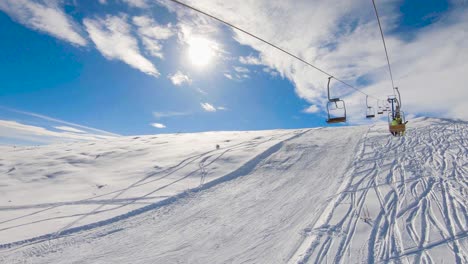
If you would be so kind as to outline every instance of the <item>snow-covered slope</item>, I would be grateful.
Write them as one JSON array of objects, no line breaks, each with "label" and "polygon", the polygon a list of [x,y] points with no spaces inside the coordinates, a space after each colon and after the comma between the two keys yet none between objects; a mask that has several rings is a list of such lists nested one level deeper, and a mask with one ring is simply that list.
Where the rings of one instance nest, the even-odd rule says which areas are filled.
[{"label": "snow-covered slope", "polygon": [[38,237],[48,234],[55,236],[63,231],[122,215],[145,206],[164,201],[175,195],[200,186],[234,171],[245,163],[281,141],[303,131],[276,131],[240,132],[228,132],[131,137],[127,138],[116,138],[103,141],[82,142],[34,147],[3,147],[0,163],[0,245]]},{"label": "snow-covered slope", "polygon": [[407,135],[401,139],[389,136],[385,126],[329,128],[248,132],[228,132],[151,136],[111,139],[101,142],[53,145],[36,148],[2,148],[0,164],[0,259],[7,263],[27,262],[40,263],[333,263],[383,262],[468,263],[468,123],[433,119],[411,120]]}]

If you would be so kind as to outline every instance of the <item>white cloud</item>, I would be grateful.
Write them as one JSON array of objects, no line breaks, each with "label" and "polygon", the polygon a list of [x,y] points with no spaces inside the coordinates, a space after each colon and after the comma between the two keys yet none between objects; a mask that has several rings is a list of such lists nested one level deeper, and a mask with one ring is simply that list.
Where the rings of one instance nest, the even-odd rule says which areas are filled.
[{"label": "white cloud", "polygon": [[107,0],[99,0],[99,3],[104,5],[107,4]]},{"label": "white cloud", "polygon": [[215,107],[212,105],[208,103],[200,103],[201,106],[205,111],[210,112],[215,112],[217,111]]},{"label": "white cloud", "polygon": [[239,73],[248,73],[250,72],[249,69],[245,68],[246,67],[234,66],[234,70]]},{"label": "white cloud", "polygon": [[264,67],[263,70],[263,72],[270,74],[272,77],[276,77],[280,74],[277,71],[268,67]]},{"label": "white cloud", "polygon": [[[465,28],[468,21],[468,17],[461,13],[452,13],[450,24],[442,21],[432,25],[418,32],[411,41],[403,41],[389,37],[389,50],[399,51],[389,55],[391,55],[396,85],[401,88],[403,109],[408,114],[422,113],[440,117],[458,118],[468,120],[468,113],[466,109],[466,98],[468,98],[468,90],[464,88],[468,80],[468,32]],[[371,77],[375,83],[365,88],[366,92],[386,95],[390,93],[390,83],[387,72],[383,71],[374,73]],[[365,97],[354,94],[347,98],[350,104],[349,111],[351,116],[363,117],[363,110],[362,106],[365,102]]]},{"label": "white cloud", "polygon": [[244,67],[236,66],[234,66],[234,71],[235,69],[237,79],[239,80],[246,79],[250,78],[250,77],[247,73],[251,72],[250,71],[250,70]]},{"label": "white cloud", "polygon": [[183,116],[190,115],[190,113],[188,112],[176,112],[170,111],[168,112],[153,112],[153,116],[158,119],[169,117],[179,116]]},{"label": "white cloud", "polygon": [[316,113],[320,110],[319,107],[316,106],[316,105],[312,105],[302,111],[305,113]]},{"label": "white cloud", "polygon": [[[187,1],[200,9],[217,16],[268,40],[272,40],[281,47],[286,47],[294,53],[300,53],[309,59],[316,55],[315,49],[321,46],[320,37],[331,38],[328,30],[335,21],[349,10],[350,3],[335,0],[331,2],[323,1],[294,1],[294,3],[281,1],[270,1],[264,0],[245,2],[240,6],[237,1],[216,1],[201,0],[197,1]],[[259,52],[259,57],[250,56],[238,58],[241,63],[258,65],[262,64],[277,70],[279,74],[291,80],[295,85],[298,96],[312,102],[316,101],[323,93],[321,85],[323,81],[317,82],[318,77],[325,77],[318,73],[311,74],[311,70],[290,57],[243,33],[234,30],[234,37],[241,44],[250,46]],[[301,27],[294,27],[290,25],[303,25],[306,20],[308,25],[314,25],[313,30],[305,30]],[[185,13],[182,19],[187,19]],[[193,23],[198,23],[195,19]]]},{"label": "white cloud", "polygon": [[224,111],[228,110],[226,107],[220,106],[216,108],[218,109],[216,110]]},{"label": "white cloud", "polygon": [[43,3],[27,0],[2,0],[0,3],[0,9],[22,24],[33,29],[44,32],[58,38],[79,46],[85,46],[88,42],[79,34],[79,26],[69,17],[65,13],[63,9],[59,6],[58,1],[43,1]]},{"label": "white cloud", "polygon": [[[228,59],[228,52],[226,52],[218,39],[224,38],[224,33],[219,28],[217,24],[203,16],[194,13],[193,11],[186,8],[182,8],[178,5],[171,4],[168,1],[160,3],[167,4],[168,9],[176,13],[178,17],[178,21],[176,26],[178,30],[177,35],[179,43],[185,46],[181,54],[187,56],[197,69],[200,64],[205,64],[207,61],[211,67],[216,67],[215,64],[220,61]],[[201,50],[204,54],[202,55],[197,53]],[[210,58],[209,61],[205,56],[205,55]]]},{"label": "white cloud", "polygon": [[164,58],[164,54],[162,52],[162,45],[157,41],[143,36],[141,39],[143,43],[145,49],[151,56],[163,59]]},{"label": "white cloud", "polygon": [[174,35],[174,30],[171,24],[169,24],[166,26],[162,26],[156,23],[152,18],[145,16],[136,16],[132,18],[133,23],[138,27],[138,32],[139,36],[143,43],[145,50],[152,56],[156,57],[163,58],[162,47],[161,41],[168,39]]},{"label": "white cloud", "polygon": [[123,0],[125,3],[132,7],[140,8],[144,8],[148,7],[148,1],[146,0]]},{"label": "white cloud", "polygon": [[156,128],[163,129],[161,128],[165,128],[167,127],[163,124],[159,123],[153,123],[150,125]]},{"label": "white cloud", "polygon": [[200,88],[196,88],[196,91],[200,93],[201,94],[206,95],[207,93],[207,92]]},{"label": "white cloud", "polygon": [[[384,99],[391,91],[380,35],[371,4],[367,1],[313,0],[301,0],[292,2],[263,0],[245,2],[241,5],[236,1],[187,0],[186,2],[259,36],[297,55],[355,86],[359,86],[358,77],[364,78],[370,85],[363,87],[364,91]],[[401,18],[398,7],[399,1],[381,3],[379,8],[393,67],[396,85],[400,87],[403,98],[403,106],[408,112],[433,113],[442,116],[468,119],[468,111],[464,111],[468,90],[463,88],[468,81],[468,33],[466,27],[468,20],[466,7],[460,6],[444,16],[446,18],[424,28],[415,30],[410,37],[399,35],[393,30]],[[296,94],[313,105],[321,105],[325,102],[327,76],[263,43],[234,29],[234,37],[240,44],[250,46],[258,52],[258,57],[249,56],[238,58],[241,63],[255,65],[262,64],[278,72],[281,76],[289,79],[294,84]],[[349,113],[358,117],[362,119],[365,99],[354,91],[334,84],[340,97],[349,99]],[[290,25],[305,25],[311,26],[306,30],[302,27]],[[187,20],[187,13],[182,17]]]},{"label": "white cloud", "polygon": [[192,81],[189,76],[186,75],[179,71],[178,70],[175,74],[171,75],[168,76],[168,77],[172,82],[174,85],[179,86],[180,86],[185,83],[190,84],[191,84]]},{"label": "white cloud", "polygon": [[168,39],[174,35],[174,28],[173,30],[171,23],[166,26],[162,26],[156,23],[152,18],[145,16],[136,16],[132,18],[134,24],[138,26],[140,31],[142,35],[155,39],[160,40],[164,40]]},{"label": "white cloud", "polygon": [[257,65],[261,65],[262,63],[260,59],[256,57],[252,56],[245,56],[247,57],[242,56],[238,58],[240,59],[239,60],[242,64]]},{"label": "white cloud", "polygon": [[59,130],[70,132],[77,133],[86,133],[85,131],[77,129],[72,127],[66,126],[55,126],[53,127]]},{"label": "white cloud", "polygon": [[[249,75],[245,73],[240,73],[234,72],[236,73],[224,73],[223,75],[228,79],[236,81],[242,81],[242,80],[250,78],[250,75]],[[243,71],[241,68],[240,71]]]},{"label": "white cloud", "polygon": [[159,72],[153,64],[140,53],[137,40],[132,35],[130,26],[126,21],[126,17],[108,16],[104,19],[85,19],[84,24],[92,40],[95,44],[97,49],[107,58],[121,60],[131,66],[145,73],[156,77],[159,76]]}]

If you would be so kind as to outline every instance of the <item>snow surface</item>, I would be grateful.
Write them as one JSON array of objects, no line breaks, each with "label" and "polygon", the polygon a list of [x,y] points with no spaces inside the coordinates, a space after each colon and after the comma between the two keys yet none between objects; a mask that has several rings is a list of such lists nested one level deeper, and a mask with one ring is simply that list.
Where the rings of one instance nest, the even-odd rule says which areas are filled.
[{"label": "snow surface", "polygon": [[0,263],[335,263],[468,263],[468,123],[447,120],[420,118],[410,121],[406,137],[398,138],[390,136],[384,124],[356,127],[240,132],[219,132],[114,138],[103,141],[60,144],[37,147],[0,147]]}]

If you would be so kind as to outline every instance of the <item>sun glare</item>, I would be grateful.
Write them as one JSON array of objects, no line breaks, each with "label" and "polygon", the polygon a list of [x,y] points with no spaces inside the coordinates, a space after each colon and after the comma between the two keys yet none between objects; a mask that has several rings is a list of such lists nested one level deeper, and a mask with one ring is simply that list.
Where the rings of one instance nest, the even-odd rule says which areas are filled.
[{"label": "sun glare", "polygon": [[210,63],[213,59],[214,55],[215,55],[214,48],[215,43],[211,41],[204,38],[196,37],[191,39],[188,43],[189,47],[188,48],[188,56],[191,63],[195,66],[200,67],[204,67]]}]

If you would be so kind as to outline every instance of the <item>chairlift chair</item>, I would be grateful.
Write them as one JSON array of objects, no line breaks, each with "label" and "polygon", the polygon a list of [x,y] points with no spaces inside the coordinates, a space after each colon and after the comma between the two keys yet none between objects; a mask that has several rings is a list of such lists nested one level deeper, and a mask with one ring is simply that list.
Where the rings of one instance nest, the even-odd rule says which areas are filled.
[{"label": "chairlift chair", "polygon": [[369,106],[368,103],[368,95],[366,95],[366,104],[367,108],[366,113],[366,118],[373,118],[375,117],[375,113],[373,107]]},{"label": "chairlift chair", "polygon": [[[333,77],[329,77],[328,80],[327,88],[328,92],[327,113],[328,116],[326,122],[329,123],[339,123],[346,122],[346,111],[345,102],[342,100],[338,98],[331,98],[330,95],[330,82]],[[337,116],[333,116],[332,117],[331,112],[335,112],[335,110],[342,110],[343,114],[344,115]]]},{"label": "chairlift chair", "polygon": [[397,136],[403,136],[406,130],[406,124],[404,112],[399,112],[399,115],[401,119],[401,123],[393,124],[392,123],[393,120],[392,113],[388,113],[389,130],[392,135]]},{"label": "chairlift chair", "polygon": [[375,117],[375,113],[372,107],[368,107],[366,113],[366,118],[373,118]]},{"label": "chairlift chair", "polygon": [[[391,105],[391,111],[388,115],[389,130],[392,135],[397,136],[403,136],[405,132],[406,128],[406,124],[404,112],[400,111],[400,107],[401,107],[399,100],[394,96],[389,96],[388,100],[387,100]],[[397,123],[395,125],[395,122],[399,122]]]},{"label": "chairlift chair", "polygon": [[384,111],[383,107],[379,104],[379,99],[377,102],[378,109],[377,114],[382,115]]}]

